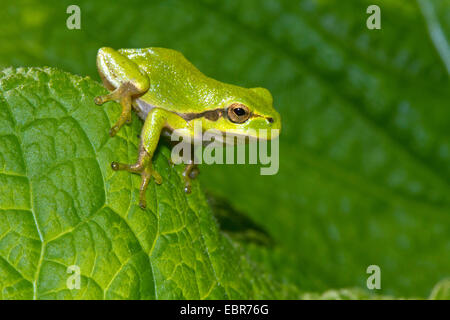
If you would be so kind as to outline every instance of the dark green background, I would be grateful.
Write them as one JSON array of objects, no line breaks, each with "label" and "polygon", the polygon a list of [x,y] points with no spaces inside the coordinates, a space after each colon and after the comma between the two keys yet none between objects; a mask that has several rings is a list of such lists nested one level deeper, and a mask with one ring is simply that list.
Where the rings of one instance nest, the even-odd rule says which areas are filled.
[{"label": "dark green background", "polygon": [[[127,1],[3,1],[0,16],[0,66],[51,66],[99,80],[95,65],[95,55],[99,47],[130,48],[156,46],[178,49],[203,72],[219,80],[249,87],[264,86],[272,92],[277,110],[281,113],[283,125],[280,147],[280,170],[276,176],[260,176],[258,166],[203,166],[201,176],[202,188],[225,201],[232,221],[249,225],[270,241],[254,241],[235,232],[229,234],[248,246],[248,255],[277,279],[306,291],[321,291],[332,288],[365,287],[367,266],[374,264],[381,266],[383,294],[426,297],[436,282],[450,275],[450,94],[448,71],[443,61],[450,57],[440,55],[429,35],[429,28],[437,23],[448,42],[450,31],[450,5],[449,1],[240,1]],[[368,30],[366,9],[371,3],[381,6],[382,30]],[[66,9],[72,3],[81,7],[81,30],[68,30]],[[422,14],[428,9],[433,11],[435,20]],[[232,216],[245,216],[244,222]]]}]

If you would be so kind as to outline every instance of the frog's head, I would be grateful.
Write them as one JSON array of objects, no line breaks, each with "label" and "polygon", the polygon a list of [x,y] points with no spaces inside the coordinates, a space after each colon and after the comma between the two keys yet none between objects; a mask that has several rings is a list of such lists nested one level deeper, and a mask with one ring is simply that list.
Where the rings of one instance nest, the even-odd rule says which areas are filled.
[{"label": "frog's head", "polygon": [[[241,88],[239,95],[234,95],[229,99],[224,107],[224,115],[221,127],[228,132],[251,137],[272,139],[278,137],[281,127],[281,119],[280,115],[273,107],[273,99],[271,94],[266,88],[255,88],[247,89]],[[267,137],[263,134],[267,131]],[[271,129],[278,130],[272,132]]]}]

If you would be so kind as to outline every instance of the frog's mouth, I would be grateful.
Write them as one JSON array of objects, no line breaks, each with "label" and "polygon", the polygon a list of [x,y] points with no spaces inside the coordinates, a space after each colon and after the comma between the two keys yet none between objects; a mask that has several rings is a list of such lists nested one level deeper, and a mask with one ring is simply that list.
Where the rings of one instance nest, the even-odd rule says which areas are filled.
[{"label": "frog's mouth", "polygon": [[[270,139],[262,138],[264,137],[251,136],[247,134],[232,132],[228,132],[224,133],[220,131],[208,131],[208,136],[205,138],[203,135],[203,142],[205,146],[213,142],[221,143],[227,146],[243,145],[244,144],[255,143],[260,140],[268,141]],[[214,140],[212,141],[211,137],[214,137]]]},{"label": "frog's mouth", "polygon": [[[205,136],[204,138],[204,142],[205,144],[209,144],[213,142],[217,142],[229,146],[247,144],[249,141],[248,136],[243,134],[236,134],[224,133],[219,131],[215,132],[214,131],[212,132],[208,131],[208,136],[205,142]],[[214,141],[210,141],[212,137],[214,137]]]}]

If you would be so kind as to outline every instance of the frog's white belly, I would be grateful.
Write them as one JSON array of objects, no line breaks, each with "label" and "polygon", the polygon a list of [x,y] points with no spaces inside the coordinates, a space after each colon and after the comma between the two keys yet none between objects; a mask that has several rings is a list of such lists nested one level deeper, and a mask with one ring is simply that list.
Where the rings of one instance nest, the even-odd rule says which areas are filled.
[{"label": "frog's white belly", "polygon": [[134,104],[133,105],[137,114],[141,119],[145,121],[149,112],[153,109],[157,107],[139,99],[136,99]]}]

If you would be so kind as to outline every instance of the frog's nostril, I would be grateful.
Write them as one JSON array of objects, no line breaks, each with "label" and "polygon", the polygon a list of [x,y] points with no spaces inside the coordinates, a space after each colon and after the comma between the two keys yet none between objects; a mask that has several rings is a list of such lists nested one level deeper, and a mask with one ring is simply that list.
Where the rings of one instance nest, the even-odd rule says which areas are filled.
[{"label": "frog's nostril", "polygon": [[267,119],[269,123],[273,123],[274,121],[275,120],[271,117],[268,117]]}]

